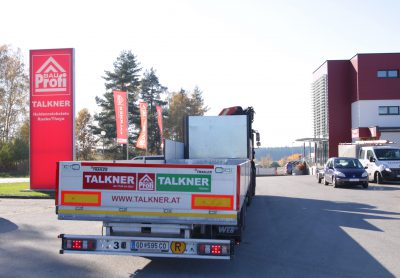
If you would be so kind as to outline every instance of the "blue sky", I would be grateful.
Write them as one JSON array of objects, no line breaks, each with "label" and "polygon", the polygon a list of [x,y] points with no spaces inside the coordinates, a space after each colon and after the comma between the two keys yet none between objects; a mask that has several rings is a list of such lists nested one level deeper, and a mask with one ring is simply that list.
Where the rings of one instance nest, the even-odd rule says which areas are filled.
[{"label": "blue sky", "polygon": [[2,3],[0,22],[0,44],[10,44],[21,49],[28,63],[29,49],[60,48],[74,47],[76,55],[76,111],[85,107],[94,112],[96,108],[94,96],[104,94],[104,70],[112,70],[112,65],[121,50],[132,50],[145,70],[152,67],[156,70],[162,84],[172,91],[200,86],[206,103],[210,108],[209,115],[217,115],[222,108],[235,105],[252,106],[256,109],[255,128],[261,132],[263,146],[292,146],[295,138],[312,137],[311,87],[312,73],[327,59],[349,59],[357,53],[400,52],[400,20],[398,14],[400,10],[400,1],[390,0],[373,1],[369,0],[295,1],[253,1],[162,1],[74,1],[55,2],[46,0],[26,1],[13,0]]}]

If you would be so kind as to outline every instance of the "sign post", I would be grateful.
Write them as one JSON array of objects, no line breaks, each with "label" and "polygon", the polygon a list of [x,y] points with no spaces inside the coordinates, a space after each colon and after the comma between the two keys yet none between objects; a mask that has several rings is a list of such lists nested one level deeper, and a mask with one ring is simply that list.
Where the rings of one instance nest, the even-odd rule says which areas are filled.
[{"label": "sign post", "polygon": [[56,163],[61,160],[68,161],[73,160],[75,155],[74,149],[74,49],[66,49],[30,50],[30,189],[41,189],[54,190],[56,186]]}]

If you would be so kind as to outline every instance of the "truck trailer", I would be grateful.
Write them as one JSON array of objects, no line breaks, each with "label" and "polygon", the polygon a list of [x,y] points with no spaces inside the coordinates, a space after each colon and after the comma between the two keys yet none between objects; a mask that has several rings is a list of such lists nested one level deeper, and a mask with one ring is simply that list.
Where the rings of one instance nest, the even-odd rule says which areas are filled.
[{"label": "truck trailer", "polygon": [[254,111],[251,107],[244,110],[238,106],[222,110],[219,116],[188,116],[185,121],[185,139],[183,143],[169,141],[165,143],[163,160],[123,161],[67,161],[58,163],[56,202],[56,211],[59,220],[103,221],[102,230],[96,235],[60,234],[61,248],[60,253],[128,255],[135,256],[213,259],[231,259],[234,254],[234,247],[242,241],[247,209],[255,193],[254,132],[252,126]]}]

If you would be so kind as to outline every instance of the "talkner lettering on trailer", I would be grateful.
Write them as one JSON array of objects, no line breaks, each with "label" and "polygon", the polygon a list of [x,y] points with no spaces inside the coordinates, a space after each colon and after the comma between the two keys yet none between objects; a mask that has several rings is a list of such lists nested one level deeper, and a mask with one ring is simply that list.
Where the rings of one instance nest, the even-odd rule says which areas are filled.
[{"label": "talkner lettering on trailer", "polygon": [[183,177],[157,177],[160,183],[160,184],[167,185],[179,185],[184,186],[188,185],[201,186],[208,186],[209,184],[209,179],[207,178],[201,178],[197,177],[193,178]]},{"label": "talkner lettering on trailer", "polygon": [[114,183],[115,184],[134,184],[135,182],[134,177],[132,176],[102,176],[86,174],[84,177],[86,181],[86,183],[93,184],[93,183],[108,184]]}]

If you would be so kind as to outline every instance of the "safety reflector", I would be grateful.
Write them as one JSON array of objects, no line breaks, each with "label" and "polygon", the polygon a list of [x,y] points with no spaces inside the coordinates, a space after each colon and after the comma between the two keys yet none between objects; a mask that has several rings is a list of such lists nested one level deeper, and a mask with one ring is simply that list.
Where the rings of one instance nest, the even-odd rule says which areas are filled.
[{"label": "safety reflector", "polygon": [[234,201],[233,195],[213,195],[197,194],[193,194],[192,197],[192,209],[199,209],[220,210],[233,210],[233,199]]},{"label": "safety reflector", "polygon": [[92,192],[72,191],[62,191],[61,196],[61,205],[82,206],[100,206],[101,204],[101,192]]},{"label": "safety reflector", "polygon": [[230,253],[230,245],[228,244],[198,244],[198,250],[197,250],[199,255],[212,255],[216,256],[229,255]]},{"label": "safety reflector", "polygon": [[90,239],[63,239],[62,246],[64,250],[73,250],[90,251],[95,250],[96,246],[96,240]]}]

